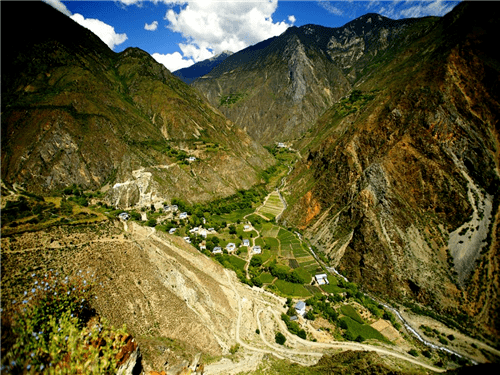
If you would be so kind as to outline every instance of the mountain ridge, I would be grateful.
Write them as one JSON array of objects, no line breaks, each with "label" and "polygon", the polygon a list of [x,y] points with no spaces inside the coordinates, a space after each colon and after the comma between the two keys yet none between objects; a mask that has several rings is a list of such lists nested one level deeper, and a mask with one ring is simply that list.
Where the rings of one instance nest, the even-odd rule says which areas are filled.
[{"label": "mountain ridge", "polygon": [[225,50],[219,54],[210,58],[204,60],[196,63],[192,66],[180,69],[172,72],[173,75],[179,78],[186,83],[189,84],[198,78],[205,75],[211,71],[220,64],[228,57],[234,54],[230,51]]},{"label": "mountain ridge", "polygon": [[203,92],[212,105],[216,106],[229,118],[262,143],[268,145],[285,140],[290,141],[304,134],[322,113],[350,91],[356,82],[375,68],[376,60],[381,61],[393,54],[395,49],[401,49],[412,38],[418,38],[419,34],[428,32],[437,18],[394,20],[386,19],[380,16],[380,20],[367,22],[363,16],[338,28],[310,25],[289,28],[282,34],[257,44],[232,55],[208,74],[196,80],[192,85]]},{"label": "mountain ridge", "polygon": [[[47,4],[32,3],[26,19],[35,26],[40,24],[37,13],[70,31],[63,34],[57,26],[44,27],[33,40],[19,36],[19,44],[12,40],[5,49],[2,79],[2,179],[9,183],[21,183],[31,190],[45,192],[75,184],[87,189],[97,189],[107,185],[112,203],[127,206],[150,203],[154,200],[170,200],[175,194],[188,201],[202,201],[233,194],[238,190],[260,182],[259,173],[273,163],[272,156],[240,129],[236,127],[192,89],[177,78],[145,52],[137,48],[130,48],[115,54],[99,38]],[[127,183],[118,191],[113,191],[114,182]],[[15,4],[8,3],[4,11],[14,11]],[[194,156],[198,162],[187,164],[187,156]]]}]

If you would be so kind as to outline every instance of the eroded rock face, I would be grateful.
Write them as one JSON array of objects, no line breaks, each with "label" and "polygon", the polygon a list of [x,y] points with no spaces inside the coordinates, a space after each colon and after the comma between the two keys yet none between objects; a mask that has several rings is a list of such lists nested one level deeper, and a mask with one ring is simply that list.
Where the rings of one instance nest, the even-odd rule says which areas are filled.
[{"label": "eroded rock face", "polygon": [[[500,110],[500,98],[489,82],[492,76],[498,82],[500,74],[488,43],[494,21],[484,19],[475,8],[463,5],[443,19],[429,36],[408,46],[399,63],[392,63],[359,88],[365,92],[374,88],[380,90],[371,102],[350,113],[342,112],[342,104],[332,107],[317,123],[310,138],[303,141],[304,158],[289,179],[289,195],[302,198],[285,212],[283,219],[304,229],[314,245],[328,256],[333,264],[351,280],[361,283],[367,289],[399,300],[416,301],[453,316],[465,312],[485,331],[498,336],[499,332],[494,323],[495,310],[500,304],[496,291],[500,280],[491,272],[500,268],[495,259],[499,246],[491,239],[498,224],[498,198],[500,182],[498,151],[498,114]],[[453,45],[433,41],[455,40]],[[480,288],[487,297],[481,297]]]}]

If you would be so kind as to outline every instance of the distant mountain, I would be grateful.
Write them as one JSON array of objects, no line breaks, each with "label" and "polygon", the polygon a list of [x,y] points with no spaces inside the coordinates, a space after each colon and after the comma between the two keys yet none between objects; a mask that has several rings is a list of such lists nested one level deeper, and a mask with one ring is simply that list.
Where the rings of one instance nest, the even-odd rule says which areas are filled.
[{"label": "distant mountain", "polygon": [[[499,233],[500,174],[499,167],[500,62],[495,45],[500,13],[496,5],[463,2],[440,20],[415,20],[412,25],[427,31],[416,38],[406,32],[404,47],[376,53],[375,59],[384,54],[388,57],[366,64],[364,70],[355,69],[352,81],[357,83],[354,89],[327,110],[295,146],[303,157],[287,181],[289,205],[283,216],[287,224],[301,229],[321,254],[351,281],[362,284],[365,289],[380,296],[397,300],[418,312],[425,305],[471,333],[476,329],[498,345],[500,336],[499,317],[500,256]],[[348,71],[368,55],[366,51],[347,49],[348,44],[364,43],[361,37],[346,44],[338,42],[346,52],[330,53]]]},{"label": "distant mountain", "polygon": [[174,71],[172,74],[177,77],[184,81],[185,83],[189,84],[198,78],[208,73],[216,67],[228,57],[232,55],[233,53],[229,51],[223,51],[223,52],[213,57],[194,64],[192,66]]},{"label": "distant mountain", "polygon": [[394,20],[375,14],[367,14],[339,28],[331,28],[315,25],[289,28],[281,35],[256,44],[230,56],[208,74],[196,80],[193,85],[205,94],[212,105],[216,106],[229,118],[262,143],[268,145],[277,141],[292,140],[304,134],[324,111],[348,93],[356,83],[368,76],[382,64],[393,57],[396,51],[427,32],[438,18]]},{"label": "distant mountain", "polygon": [[[73,184],[89,189],[105,188],[112,203],[120,206],[145,205],[153,201],[178,197],[192,202],[209,200],[235,193],[238,189],[247,188],[260,181],[260,172],[275,162],[272,156],[245,133],[207,103],[197,92],[174,76],[147,53],[137,48],[129,48],[120,53],[113,53],[97,36],[46,4],[37,1],[26,5],[15,2],[2,3],[3,22],[7,15],[23,14],[23,20],[38,32],[32,34],[14,33],[5,44],[2,39],[2,104],[1,175],[4,182],[21,184],[31,191],[48,192]],[[196,157],[188,166],[187,156]]]}]

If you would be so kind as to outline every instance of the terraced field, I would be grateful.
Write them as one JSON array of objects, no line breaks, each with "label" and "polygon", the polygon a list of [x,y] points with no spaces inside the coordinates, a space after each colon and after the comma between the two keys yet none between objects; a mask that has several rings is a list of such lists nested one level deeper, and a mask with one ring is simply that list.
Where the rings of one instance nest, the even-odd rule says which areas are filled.
[{"label": "terraced field", "polygon": [[283,203],[281,200],[277,191],[273,191],[268,197],[264,205],[259,208],[257,212],[266,217],[270,219],[275,217],[283,211],[284,207]]}]

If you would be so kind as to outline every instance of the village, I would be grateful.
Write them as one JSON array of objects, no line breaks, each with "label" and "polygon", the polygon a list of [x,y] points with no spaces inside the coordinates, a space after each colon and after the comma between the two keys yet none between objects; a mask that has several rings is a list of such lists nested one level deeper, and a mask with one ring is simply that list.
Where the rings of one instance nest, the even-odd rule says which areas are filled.
[{"label": "village", "polygon": [[[302,338],[326,343],[335,340],[363,341],[372,339],[387,343],[397,340],[401,341],[400,327],[391,313],[386,311],[377,303],[360,293],[354,283],[348,283],[336,275],[330,275],[325,267],[326,259],[322,261],[305,241],[299,232],[290,228],[285,228],[276,223],[276,217],[280,215],[285,206],[278,188],[269,193],[261,203],[252,205],[252,208],[240,209],[223,215],[199,216],[184,206],[170,203],[158,204],[147,212],[140,212],[144,223],[171,236],[181,237],[188,246],[193,246],[199,251],[225,267],[234,271],[241,282],[251,287],[261,288],[279,296],[287,298],[285,310],[281,317],[290,332]],[[131,213],[122,212],[117,215],[120,220],[125,222],[131,219]]]}]

